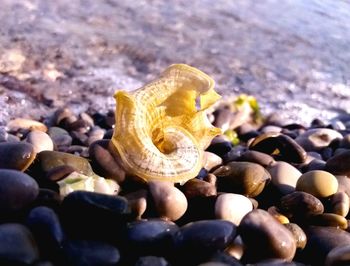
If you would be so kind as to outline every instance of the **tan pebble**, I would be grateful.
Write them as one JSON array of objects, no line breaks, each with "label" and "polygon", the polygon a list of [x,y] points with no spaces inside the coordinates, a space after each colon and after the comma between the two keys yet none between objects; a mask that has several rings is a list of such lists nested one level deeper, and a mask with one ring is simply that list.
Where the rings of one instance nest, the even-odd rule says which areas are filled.
[{"label": "tan pebble", "polygon": [[278,221],[282,224],[286,224],[289,223],[289,219],[284,215],[280,213],[278,209],[274,206],[270,206],[272,207],[269,207],[267,211],[268,211],[268,213],[272,216]]},{"label": "tan pebble", "polygon": [[222,219],[227,220],[235,224],[235,225],[239,225],[244,216],[252,210],[253,206],[250,200],[246,197],[242,195],[238,194],[229,193],[225,193],[218,196],[215,205],[215,215],[217,219]]},{"label": "tan pebble", "polygon": [[186,212],[188,204],[185,196],[180,190],[175,187],[173,183],[164,181],[152,181],[148,183],[151,194],[158,214],[161,218],[173,221],[177,220]]},{"label": "tan pebble", "polygon": [[338,192],[333,195],[331,200],[332,210],[333,213],[340,215],[344,217],[348,214],[350,206],[350,202],[349,197],[345,192]]},{"label": "tan pebble", "polygon": [[298,180],[302,173],[297,169],[293,166],[286,162],[280,161],[267,168],[267,169],[271,176],[271,181],[274,186],[284,195],[290,193],[294,191]]},{"label": "tan pebble", "polygon": [[203,168],[204,168],[208,171],[209,171],[214,168],[222,164],[223,161],[222,158],[215,154],[210,152],[204,152],[203,164]]},{"label": "tan pebble", "polygon": [[8,127],[10,131],[16,131],[20,129],[38,130],[41,131],[46,132],[47,130],[47,126],[42,123],[34,120],[22,118],[17,118],[8,122],[7,127]]},{"label": "tan pebble", "polygon": [[315,129],[310,129],[300,135],[295,139],[297,143],[303,147],[306,151],[317,151],[328,146],[331,142],[333,140],[337,138],[342,140],[343,136],[337,131],[332,129],[324,128],[317,128]]},{"label": "tan pebble", "polygon": [[54,149],[54,145],[52,140],[49,135],[42,131],[34,130],[30,132],[29,132],[25,140],[27,142],[32,144],[34,148],[35,153],[38,153],[42,151],[47,150],[51,151]]},{"label": "tan pebble", "polygon": [[342,216],[336,214],[330,213],[324,213],[319,215],[313,216],[311,222],[315,225],[326,226],[330,226],[340,228],[345,230],[348,226],[348,221]]},{"label": "tan pebble", "polygon": [[128,200],[132,213],[134,213],[136,217],[136,219],[141,219],[142,216],[146,210],[147,206],[147,198],[148,192],[146,191],[148,190],[143,189],[124,195],[124,197]]},{"label": "tan pebble", "polygon": [[335,176],[325,171],[319,170],[310,171],[305,173],[299,178],[296,186],[296,190],[306,192],[321,198],[330,196],[336,193],[338,188],[338,182]]}]

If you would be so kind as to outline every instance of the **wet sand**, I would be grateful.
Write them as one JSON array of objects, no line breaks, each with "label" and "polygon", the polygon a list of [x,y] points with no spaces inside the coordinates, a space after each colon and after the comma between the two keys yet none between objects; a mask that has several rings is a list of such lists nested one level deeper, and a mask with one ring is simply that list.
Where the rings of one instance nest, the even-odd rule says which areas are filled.
[{"label": "wet sand", "polygon": [[174,63],[186,63],[202,69],[216,80],[218,91],[224,96],[247,93],[257,97],[264,114],[277,113],[288,122],[310,123],[313,118],[330,119],[335,116],[350,112],[350,22],[350,4],[346,1],[310,1],[294,0],[285,1],[269,0],[256,2],[252,0],[222,1],[159,1],[118,1],[114,0],[96,1],[73,1],[63,0],[52,2],[41,0],[22,1],[18,0],[1,0],[0,16],[0,125],[4,125],[9,119],[18,116],[39,119],[46,116],[57,107],[68,106],[77,112],[85,111],[92,112],[114,109],[113,92],[118,89],[133,90],[155,77],[168,65]]}]

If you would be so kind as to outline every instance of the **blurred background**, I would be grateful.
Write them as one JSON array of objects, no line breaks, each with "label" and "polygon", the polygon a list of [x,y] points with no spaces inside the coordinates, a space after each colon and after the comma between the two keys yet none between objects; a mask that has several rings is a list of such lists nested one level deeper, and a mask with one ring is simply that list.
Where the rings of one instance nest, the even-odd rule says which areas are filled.
[{"label": "blurred background", "polygon": [[114,108],[113,93],[118,89],[133,90],[154,78],[171,63],[187,63],[204,71],[216,80],[216,88],[224,97],[246,93],[256,96],[264,114],[276,113],[287,122],[299,122],[307,125],[313,118],[330,119],[336,115],[350,113],[350,2],[340,0],[307,0],[266,0],[262,1],[246,0],[174,0],[170,1],[154,0],[123,1],[113,0],[48,1],[43,0],[1,0],[0,21],[0,125],[5,124],[8,119],[18,116],[39,119],[61,106],[68,106],[77,112],[85,111],[92,112],[98,111],[105,112]]}]

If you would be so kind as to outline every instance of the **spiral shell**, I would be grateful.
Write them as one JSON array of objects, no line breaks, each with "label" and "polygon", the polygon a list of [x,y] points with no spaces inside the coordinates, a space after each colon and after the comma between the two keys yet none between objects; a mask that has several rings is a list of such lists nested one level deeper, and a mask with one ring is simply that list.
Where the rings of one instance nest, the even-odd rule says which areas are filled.
[{"label": "spiral shell", "polygon": [[183,64],[176,64],[169,67],[162,73],[160,77],[141,88],[130,93],[119,91],[115,92],[116,106],[115,114],[116,120],[114,132],[112,139],[112,147],[120,158],[123,167],[127,173],[140,177],[146,181],[160,180],[184,183],[197,175],[202,165],[204,149],[209,145],[213,137],[221,133],[221,130],[211,125],[204,111],[221,97],[214,90],[214,80],[204,73],[197,69]]}]

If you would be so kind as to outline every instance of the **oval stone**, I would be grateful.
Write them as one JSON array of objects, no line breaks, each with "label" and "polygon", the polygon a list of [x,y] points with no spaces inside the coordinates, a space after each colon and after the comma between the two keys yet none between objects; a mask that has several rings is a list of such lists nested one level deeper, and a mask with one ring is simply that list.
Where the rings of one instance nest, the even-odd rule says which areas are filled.
[{"label": "oval stone", "polygon": [[322,203],[319,199],[309,193],[297,191],[292,193],[291,193],[284,196],[280,199],[279,210],[286,215],[291,218],[292,217],[296,219],[302,218],[302,220],[306,217],[317,215],[323,213],[324,207]]},{"label": "oval stone", "polygon": [[172,222],[155,219],[156,220],[145,220],[128,223],[126,228],[125,235],[125,243],[128,250],[130,250],[133,256],[137,254],[142,255],[156,254],[161,255],[165,255],[170,253],[173,248],[172,238],[175,233],[179,230],[178,226]]},{"label": "oval stone", "polygon": [[187,209],[188,203],[186,198],[184,194],[180,190],[175,187],[173,183],[161,181],[152,181],[148,183],[150,192],[157,212],[159,217],[173,221],[177,220],[182,216],[183,216]]},{"label": "oval stone", "polygon": [[53,141],[51,139],[49,135],[44,132],[36,130],[29,132],[26,137],[25,141],[33,145],[35,154],[45,150],[50,150],[52,151],[54,147]]},{"label": "oval stone", "polygon": [[20,224],[12,223],[6,224],[0,224],[0,265],[30,265],[39,259],[39,252],[37,247],[33,236],[29,230],[24,226]]},{"label": "oval stone", "polygon": [[344,192],[337,192],[332,196],[331,203],[331,212],[342,216],[344,217],[348,214],[350,207],[350,200],[348,195]]},{"label": "oval stone", "polygon": [[120,254],[118,249],[114,246],[104,242],[95,241],[87,240],[70,240],[65,242],[63,246],[63,250],[66,256],[66,265],[82,266],[95,265],[99,265],[110,266],[117,265],[120,259]]},{"label": "oval stone", "polygon": [[317,215],[312,217],[311,222],[314,225],[326,226],[330,226],[340,228],[345,230],[348,226],[348,221],[342,216],[336,214],[330,213],[322,213],[324,214]]},{"label": "oval stone", "polygon": [[223,250],[229,245],[236,235],[236,226],[232,223],[228,221],[218,220],[202,220],[200,221],[192,222],[185,225],[181,227],[179,231],[175,235],[175,242],[178,248],[187,254],[196,254],[201,253],[206,254],[210,254],[218,250]]},{"label": "oval stone", "polygon": [[307,238],[305,233],[300,226],[294,223],[288,223],[283,225],[293,234],[296,244],[297,248],[302,249],[304,249],[307,241]]},{"label": "oval stone", "polygon": [[64,239],[64,234],[58,217],[54,211],[47,207],[41,206],[35,208],[31,210],[26,220],[26,224],[34,235],[40,249],[41,254],[47,258],[53,259],[57,256],[60,251],[61,245]]},{"label": "oval stone", "polygon": [[182,188],[183,193],[184,193],[187,198],[200,197],[204,197],[215,196],[217,193],[216,187],[214,184],[195,178],[186,182]]},{"label": "oval stone", "polygon": [[310,226],[305,231],[307,238],[307,243],[305,248],[302,253],[302,256],[304,263],[309,263],[313,265],[324,265],[326,257],[330,251],[336,248],[345,246],[350,245],[350,234],[344,230],[334,227],[314,226]]},{"label": "oval stone", "polygon": [[288,261],[292,260],[296,251],[296,243],[291,232],[276,220],[267,212],[260,209],[256,209],[247,214],[240,223],[239,231],[243,241],[247,248],[247,259],[250,262],[255,262],[263,259],[276,258],[284,259]]},{"label": "oval stone", "polygon": [[124,197],[102,194],[94,192],[82,191],[74,191],[66,196],[62,202],[61,211],[61,219],[65,230],[73,236],[86,238],[90,239],[107,240],[114,242],[120,240],[121,231],[125,225],[127,219],[130,219],[130,209],[127,201]]},{"label": "oval stone", "polygon": [[217,219],[221,219],[229,221],[236,225],[239,225],[243,217],[253,209],[253,206],[250,200],[246,197],[242,195],[238,194],[228,193],[223,194],[219,195],[216,201],[215,206],[215,215]]},{"label": "oval stone", "polygon": [[340,133],[335,130],[330,129],[326,128],[316,128],[314,129],[310,129],[305,132],[297,137],[295,141],[300,145],[307,151],[318,151],[328,146],[333,140],[337,138],[342,139],[343,137]]},{"label": "oval stone", "polygon": [[275,161],[272,156],[269,155],[265,153],[253,150],[246,150],[241,156],[237,158],[237,161],[243,161],[257,163],[263,166],[264,167],[266,167],[275,163]]},{"label": "oval stone", "polygon": [[0,169],[0,211],[5,213],[18,211],[30,205],[36,198],[39,192],[39,187],[35,180],[28,175],[19,171],[14,170],[10,170]]},{"label": "oval stone", "polygon": [[26,170],[35,158],[36,154],[35,154],[33,145],[23,142],[4,142],[0,144],[0,168],[7,169],[12,169],[22,171]]},{"label": "oval stone", "polygon": [[340,246],[333,249],[328,253],[325,260],[325,264],[326,266],[345,265],[350,265],[350,245],[345,245],[347,246]]},{"label": "oval stone", "polygon": [[329,159],[327,160],[325,168],[328,171],[336,175],[343,175],[350,176],[350,149],[346,151],[342,152],[335,155]]},{"label": "oval stone", "polygon": [[286,162],[280,161],[281,162],[277,162],[269,167],[267,169],[271,176],[271,182],[283,196],[294,191],[298,180],[299,178],[302,174],[300,171],[290,164]]},{"label": "oval stone", "polygon": [[139,257],[134,265],[135,266],[170,266],[170,265],[167,260],[163,257],[151,256],[142,256],[144,257]]},{"label": "oval stone", "polygon": [[308,172],[304,173],[297,181],[296,190],[306,192],[321,198],[330,196],[336,193],[338,188],[338,182],[335,176],[325,171],[319,170],[315,170]]},{"label": "oval stone", "polygon": [[255,163],[245,162],[232,162],[220,167],[212,173],[217,177],[218,191],[223,192],[231,192],[246,195],[244,196],[254,197],[260,194],[264,188],[267,182],[269,182],[271,178],[269,173],[260,165]]},{"label": "oval stone", "polygon": [[222,158],[215,154],[210,152],[205,151],[204,154],[203,164],[203,168],[204,168],[208,171],[209,171],[214,168],[222,164],[223,161]]}]

